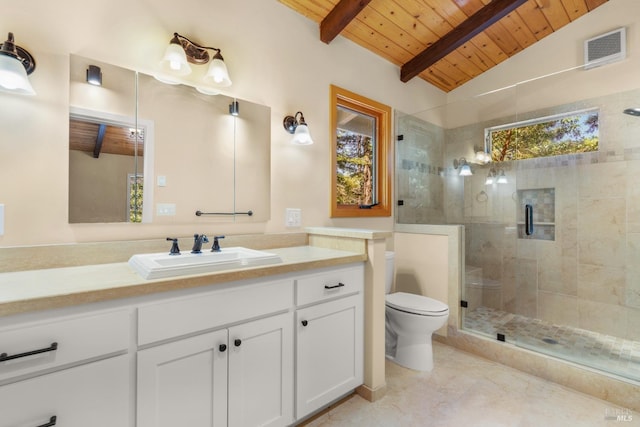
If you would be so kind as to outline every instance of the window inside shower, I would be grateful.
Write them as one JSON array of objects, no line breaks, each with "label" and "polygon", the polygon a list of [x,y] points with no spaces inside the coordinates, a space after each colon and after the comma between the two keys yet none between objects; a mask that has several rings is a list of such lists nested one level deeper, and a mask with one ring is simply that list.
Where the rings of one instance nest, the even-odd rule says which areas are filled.
[{"label": "window inside shower", "polygon": [[[591,90],[580,86],[580,71],[569,71],[498,91],[412,114],[397,114],[396,169],[396,223],[464,225],[464,267],[459,291],[462,315],[460,328],[473,333],[634,380],[640,382],[640,187],[636,184],[640,171],[640,119],[622,112],[640,101],[640,87],[590,97]],[[550,121],[578,117],[585,122],[597,119],[597,133],[582,132],[586,144],[577,150],[542,156],[508,155],[496,162],[497,142],[487,137],[488,133],[516,129],[511,125],[537,126]],[[524,150],[522,136],[512,135],[511,153],[546,152],[531,142]],[[472,176],[460,176],[452,160],[463,158],[471,165]],[[477,151],[493,152],[494,160],[487,163],[475,160]],[[490,179],[498,171],[504,174],[505,180]]]}]

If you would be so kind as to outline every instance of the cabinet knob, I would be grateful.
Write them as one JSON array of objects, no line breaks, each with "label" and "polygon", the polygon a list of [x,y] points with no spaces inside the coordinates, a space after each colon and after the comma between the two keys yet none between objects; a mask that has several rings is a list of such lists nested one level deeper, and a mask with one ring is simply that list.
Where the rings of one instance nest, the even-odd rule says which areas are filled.
[{"label": "cabinet knob", "polygon": [[221,352],[225,352],[227,348],[227,345],[225,344],[221,344],[219,347],[219,351]]},{"label": "cabinet knob", "polygon": [[239,347],[241,345],[242,341],[239,339],[235,339],[234,341],[234,345],[237,347]]},{"label": "cabinet knob", "polygon": [[302,326],[306,327],[308,325],[308,321],[306,320],[302,320],[301,322]]}]

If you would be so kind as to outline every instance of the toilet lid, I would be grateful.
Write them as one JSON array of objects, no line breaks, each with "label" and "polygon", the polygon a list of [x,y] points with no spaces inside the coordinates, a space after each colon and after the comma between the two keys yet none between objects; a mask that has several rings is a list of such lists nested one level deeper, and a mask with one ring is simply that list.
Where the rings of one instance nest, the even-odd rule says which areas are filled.
[{"label": "toilet lid", "polygon": [[395,309],[416,314],[429,315],[444,315],[449,309],[447,305],[437,300],[427,297],[419,295],[400,292],[386,295],[386,305]]}]

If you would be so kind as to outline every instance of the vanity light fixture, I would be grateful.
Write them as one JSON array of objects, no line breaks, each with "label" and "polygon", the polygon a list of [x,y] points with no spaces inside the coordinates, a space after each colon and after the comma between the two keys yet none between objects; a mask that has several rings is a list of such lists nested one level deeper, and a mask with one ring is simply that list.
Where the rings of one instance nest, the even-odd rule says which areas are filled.
[{"label": "vanity light fixture", "polygon": [[86,81],[90,84],[96,86],[102,86],[102,73],[100,67],[93,65],[89,65],[86,71]]},{"label": "vanity light fixture", "polygon": [[299,111],[293,116],[286,116],[283,121],[283,126],[289,133],[294,135],[292,140],[292,144],[301,145],[309,145],[313,143],[309,130],[304,118],[303,113]]},{"label": "vanity light fixture", "polygon": [[495,173],[495,172],[492,168],[489,172],[485,181],[485,185],[491,185],[494,183]]},{"label": "vanity light fixture", "polygon": [[490,162],[491,161],[491,157],[488,153],[483,150],[477,150],[475,156],[476,162],[482,164],[486,164]]},{"label": "vanity light fixture", "polygon": [[231,114],[233,116],[238,116],[239,114],[239,104],[237,100],[235,98],[229,105],[229,114]]},{"label": "vanity light fixture", "polygon": [[14,43],[14,34],[9,31],[7,40],[0,45],[0,88],[15,93],[29,95],[35,95],[35,92],[30,83],[27,76],[33,72],[35,68],[35,61],[32,55],[27,51]]},{"label": "vanity light fixture", "polygon": [[[203,65],[209,63],[209,67],[207,72],[203,78],[204,82],[215,87],[227,87],[232,85],[220,48],[202,46],[175,32],[160,64],[160,70],[168,76],[186,76],[192,72],[190,64]],[[204,88],[197,88],[201,93],[212,94],[215,92]],[[161,76],[158,80],[168,83],[177,83]],[[209,50],[216,51],[212,58],[209,53]]]},{"label": "vanity light fixture", "polygon": [[507,184],[508,182],[507,178],[505,174],[504,170],[500,170],[500,174],[497,179],[497,183],[500,184]]},{"label": "vanity light fixture", "polygon": [[460,169],[459,172],[459,176],[469,176],[473,175],[473,174],[469,165],[464,157],[459,159],[454,159],[453,164],[454,168],[456,169]]}]

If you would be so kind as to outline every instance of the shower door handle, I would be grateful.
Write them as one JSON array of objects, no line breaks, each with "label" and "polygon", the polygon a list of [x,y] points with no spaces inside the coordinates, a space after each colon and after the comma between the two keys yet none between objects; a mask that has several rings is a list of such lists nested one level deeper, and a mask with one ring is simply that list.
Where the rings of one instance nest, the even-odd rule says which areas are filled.
[{"label": "shower door handle", "polygon": [[525,204],[525,232],[528,236],[533,234],[533,206],[529,204]]}]

